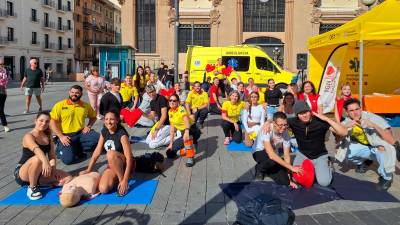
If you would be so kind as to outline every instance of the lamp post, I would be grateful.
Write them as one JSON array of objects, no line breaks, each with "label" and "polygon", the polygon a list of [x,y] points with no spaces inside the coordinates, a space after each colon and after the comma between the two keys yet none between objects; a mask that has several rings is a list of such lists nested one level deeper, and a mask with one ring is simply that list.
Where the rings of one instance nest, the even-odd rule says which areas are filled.
[{"label": "lamp post", "polygon": [[[359,45],[359,56],[360,60],[359,67],[359,97],[361,105],[362,107],[363,103],[362,99],[363,89],[363,83],[364,63],[364,41],[362,40],[360,40]],[[368,11],[372,5],[375,4],[376,0],[362,0],[361,3],[368,7]]]},{"label": "lamp post", "polygon": [[175,11],[174,32],[175,33],[174,38],[174,78],[174,83],[177,83],[178,81],[178,71],[179,67],[178,63],[179,59],[178,45],[179,45],[178,41],[179,39],[178,35],[179,29],[179,0],[174,0]]}]

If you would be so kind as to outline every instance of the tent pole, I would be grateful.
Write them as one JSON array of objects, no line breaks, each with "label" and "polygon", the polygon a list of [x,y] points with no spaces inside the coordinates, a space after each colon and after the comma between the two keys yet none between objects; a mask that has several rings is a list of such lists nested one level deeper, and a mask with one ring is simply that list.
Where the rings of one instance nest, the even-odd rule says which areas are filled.
[{"label": "tent pole", "polygon": [[359,66],[359,98],[361,105],[362,108],[363,104],[362,95],[363,93],[363,67],[364,61],[363,63],[364,57],[363,59],[364,51],[364,42],[362,41],[360,41],[359,52],[359,59],[360,57]]}]

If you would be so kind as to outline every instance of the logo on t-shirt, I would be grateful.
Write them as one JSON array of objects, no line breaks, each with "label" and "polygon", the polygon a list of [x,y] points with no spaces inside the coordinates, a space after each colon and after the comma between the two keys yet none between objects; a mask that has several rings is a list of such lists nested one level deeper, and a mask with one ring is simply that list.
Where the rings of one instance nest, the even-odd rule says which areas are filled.
[{"label": "logo on t-shirt", "polygon": [[105,150],[108,151],[113,150],[114,152],[116,148],[115,147],[114,141],[112,140],[107,140],[104,145]]}]

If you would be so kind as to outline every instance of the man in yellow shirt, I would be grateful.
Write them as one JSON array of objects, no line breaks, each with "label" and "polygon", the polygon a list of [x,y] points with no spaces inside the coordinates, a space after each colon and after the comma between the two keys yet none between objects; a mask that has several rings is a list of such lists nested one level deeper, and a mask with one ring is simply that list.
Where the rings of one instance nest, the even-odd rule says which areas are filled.
[{"label": "man in yellow shirt", "polygon": [[[60,158],[63,163],[67,165],[74,163],[77,159],[86,157],[84,151],[87,152],[93,151],[97,144],[99,137],[98,133],[91,129],[96,120],[96,113],[92,107],[87,103],[80,100],[82,93],[82,87],[78,85],[73,85],[69,91],[69,99],[65,99],[55,104],[50,114],[51,118],[50,125],[51,129],[59,139],[56,142],[56,151],[58,158]],[[89,122],[85,126],[85,119],[89,117]]]},{"label": "man in yellow shirt", "polygon": [[[123,107],[127,107],[132,110],[136,107],[139,99],[139,95],[137,90],[132,81],[132,76],[129,74],[127,74],[125,78],[125,82],[121,84],[120,93],[122,97]],[[134,99],[133,103],[132,104],[132,99]]]},{"label": "man in yellow shirt", "polygon": [[199,127],[201,130],[204,126],[204,122],[207,117],[209,110],[208,112],[209,99],[208,95],[206,92],[202,91],[200,82],[196,81],[195,83],[194,81],[193,89],[188,95],[185,102],[185,107],[188,113],[190,113],[192,118],[196,124],[199,119]]}]

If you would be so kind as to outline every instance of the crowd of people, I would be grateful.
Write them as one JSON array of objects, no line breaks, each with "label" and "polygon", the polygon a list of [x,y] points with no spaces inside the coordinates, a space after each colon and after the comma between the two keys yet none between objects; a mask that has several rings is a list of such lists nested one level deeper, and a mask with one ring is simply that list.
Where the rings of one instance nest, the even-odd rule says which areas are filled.
[{"label": "crowd of people", "polygon": [[[269,79],[265,90],[257,86],[252,78],[248,78],[246,86],[238,75],[231,79],[221,72],[224,66],[219,58],[212,76],[205,76],[202,82],[189,83],[187,71],[183,74],[179,83],[175,83],[167,66],[161,65],[157,75],[148,67],[138,66],[134,75],[128,74],[123,81],[113,77],[109,82],[100,75],[97,67],[93,67],[91,73],[85,80],[83,85],[88,94],[89,103],[82,101],[83,89],[80,85],[73,85],[69,90],[68,98],[60,101],[54,105],[50,113],[40,112],[35,121],[35,128],[23,137],[23,154],[15,170],[16,182],[29,185],[27,196],[31,199],[37,199],[41,197],[39,185],[51,183],[58,185],[66,184],[75,178],[63,171],[56,169],[56,156],[67,166],[87,157],[87,153],[92,153],[88,167],[79,174],[90,180],[89,191],[96,185],[100,193],[107,193],[116,186],[120,195],[126,194],[128,187],[128,179],[135,167],[127,126],[123,126],[122,122],[127,122],[127,115],[132,114],[136,118],[132,125],[150,127],[145,143],[152,149],[165,149],[167,158],[186,157],[186,166],[192,167],[195,163],[197,145],[210,113],[221,119],[220,126],[224,135],[223,144],[228,146],[231,142],[242,143],[252,148],[255,162],[255,179],[262,181],[266,175],[278,184],[298,188],[299,184],[291,175],[303,173],[302,163],[309,159],[314,165],[316,182],[322,186],[329,186],[333,179],[331,160],[325,143],[326,137],[332,133],[335,137],[337,148],[336,160],[342,161],[346,159],[357,166],[356,172],[364,174],[371,160],[378,162],[378,189],[387,190],[391,186],[396,163],[400,158],[400,146],[393,136],[391,129],[385,120],[379,116],[369,112],[362,111],[360,102],[351,95],[350,85],[346,84],[341,87],[341,92],[336,101],[334,118],[325,115],[319,101],[319,97],[313,83],[309,81],[304,82],[299,90],[297,84],[290,84],[286,90],[277,89],[274,79]],[[101,175],[94,173],[94,166],[102,152],[106,152],[108,165]],[[91,129],[97,120],[103,120],[104,126],[100,133]],[[35,86],[30,86],[26,94],[36,93]],[[54,145],[51,133],[56,136]],[[264,96],[264,101],[260,101],[260,96]],[[123,109],[128,113],[122,115]],[[81,195],[66,195],[70,197]],[[292,161],[291,154],[295,155]]]}]

